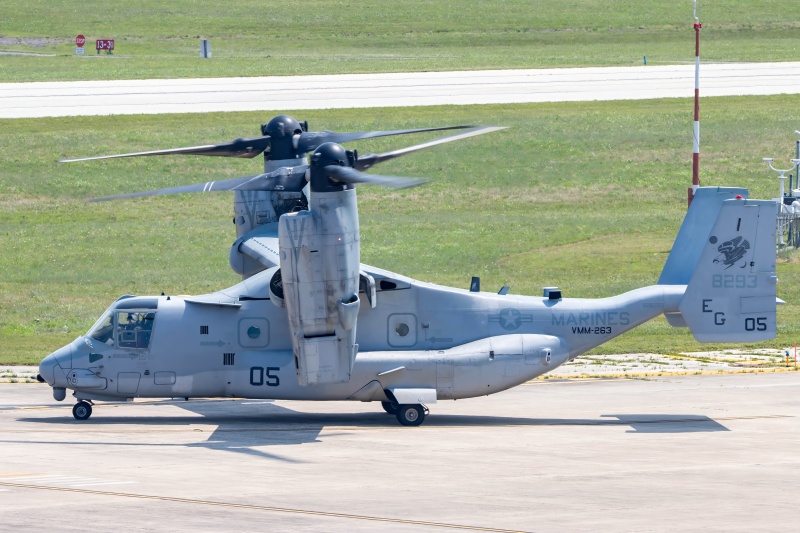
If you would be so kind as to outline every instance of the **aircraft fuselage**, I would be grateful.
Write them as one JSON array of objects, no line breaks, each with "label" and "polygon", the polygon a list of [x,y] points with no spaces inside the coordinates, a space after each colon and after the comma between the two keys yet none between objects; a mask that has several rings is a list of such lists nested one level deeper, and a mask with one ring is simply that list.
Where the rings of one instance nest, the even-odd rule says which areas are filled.
[{"label": "aircraft fuselage", "polygon": [[[605,299],[549,298],[474,292],[424,283],[384,271],[373,269],[377,287],[375,307],[371,307],[362,292],[357,328],[358,353],[348,382],[303,386],[299,385],[285,310],[272,302],[266,286],[274,272],[273,268],[223,291],[198,297],[133,297],[117,300],[103,316],[114,334],[98,334],[100,322],[88,333],[47,357],[40,366],[41,375],[52,387],[73,389],[78,399],[113,400],[137,397],[236,397],[305,400],[387,400],[384,391],[396,388],[436,390],[436,399],[455,399],[486,395],[510,388],[547,372],[582,353],[662,313],[676,311],[686,286],[662,285],[647,287]],[[124,322],[139,320],[136,327]]]}]

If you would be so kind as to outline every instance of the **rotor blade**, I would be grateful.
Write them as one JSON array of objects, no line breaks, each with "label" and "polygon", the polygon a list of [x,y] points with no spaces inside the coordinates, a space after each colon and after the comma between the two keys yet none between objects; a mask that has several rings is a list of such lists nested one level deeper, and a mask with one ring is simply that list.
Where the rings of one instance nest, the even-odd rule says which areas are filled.
[{"label": "rotor blade", "polygon": [[360,155],[355,163],[354,168],[358,170],[365,170],[379,163],[434,146],[491,132],[506,129],[506,127],[473,127],[463,132],[444,137],[420,144],[392,151],[379,154],[370,154]]},{"label": "rotor blade", "polygon": [[270,145],[270,136],[263,136],[249,139],[239,138],[230,142],[213,145],[208,145],[142,152],[89,157],[57,160],[62,163],[117,158],[160,155],[167,155],[180,154],[214,156],[245,158],[252,158],[264,152]]},{"label": "rotor blade", "polygon": [[295,167],[284,167],[269,173],[253,176],[174,187],[156,190],[93,198],[87,201],[94,202],[139,197],[198,192],[211,192],[235,190],[268,191],[301,191],[306,183],[305,177],[307,166],[303,165]]},{"label": "rotor blade", "polygon": [[315,150],[320,145],[327,142],[342,143],[363,139],[407,134],[425,132],[472,128],[473,126],[460,125],[456,126],[417,129],[386,131],[360,132],[340,133],[327,131],[317,132],[305,132],[301,134],[298,143],[297,150],[306,152]]},{"label": "rotor blade", "polygon": [[421,185],[430,180],[425,179],[375,175],[362,173],[350,167],[345,167],[334,165],[330,165],[323,168],[330,177],[337,181],[347,183],[372,183],[395,189],[399,189],[413,187]]}]

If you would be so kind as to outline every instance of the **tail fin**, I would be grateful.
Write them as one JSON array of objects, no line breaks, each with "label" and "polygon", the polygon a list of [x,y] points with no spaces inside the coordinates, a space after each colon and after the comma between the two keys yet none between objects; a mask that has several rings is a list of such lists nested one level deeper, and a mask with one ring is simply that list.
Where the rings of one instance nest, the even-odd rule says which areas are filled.
[{"label": "tail fin", "polygon": [[[776,334],[776,225],[777,209],[774,201],[734,199],[717,202],[719,208],[712,227],[707,233],[700,231],[691,237],[698,243],[691,249],[696,258],[687,254],[685,260],[692,263],[693,271],[679,308],[695,339],[702,342],[752,342],[774,338]],[[678,279],[686,272],[674,265],[669,273],[671,254],[661,278]],[[675,244],[684,236],[685,222]],[[695,207],[695,198],[687,218]]]},{"label": "tail fin", "polygon": [[696,268],[705,243],[710,235],[720,210],[725,200],[733,199],[739,196],[747,200],[748,190],[743,188],[703,187],[697,189],[695,196],[686,215],[658,281],[659,285],[688,285]]}]

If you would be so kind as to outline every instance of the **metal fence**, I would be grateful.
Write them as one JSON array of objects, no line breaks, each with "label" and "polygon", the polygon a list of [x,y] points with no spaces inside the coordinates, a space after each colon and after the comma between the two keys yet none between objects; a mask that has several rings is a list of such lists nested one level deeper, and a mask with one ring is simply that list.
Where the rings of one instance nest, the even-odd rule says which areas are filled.
[{"label": "metal fence", "polygon": [[795,248],[800,248],[800,212],[784,212],[778,214],[777,221],[777,243],[779,247],[791,246]]}]

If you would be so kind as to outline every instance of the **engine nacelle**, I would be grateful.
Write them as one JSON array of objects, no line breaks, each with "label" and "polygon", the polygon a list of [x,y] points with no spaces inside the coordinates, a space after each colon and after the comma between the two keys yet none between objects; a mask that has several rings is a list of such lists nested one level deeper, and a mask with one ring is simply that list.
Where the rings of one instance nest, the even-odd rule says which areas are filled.
[{"label": "engine nacelle", "polygon": [[279,222],[280,262],[284,297],[300,385],[348,382],[358,347],[355,343],[357,317],[359,310],[358,290],[360,261],[359,231],[355,189],[332,192],[313,192],[311,199],[310,210],[282,215]]}]

